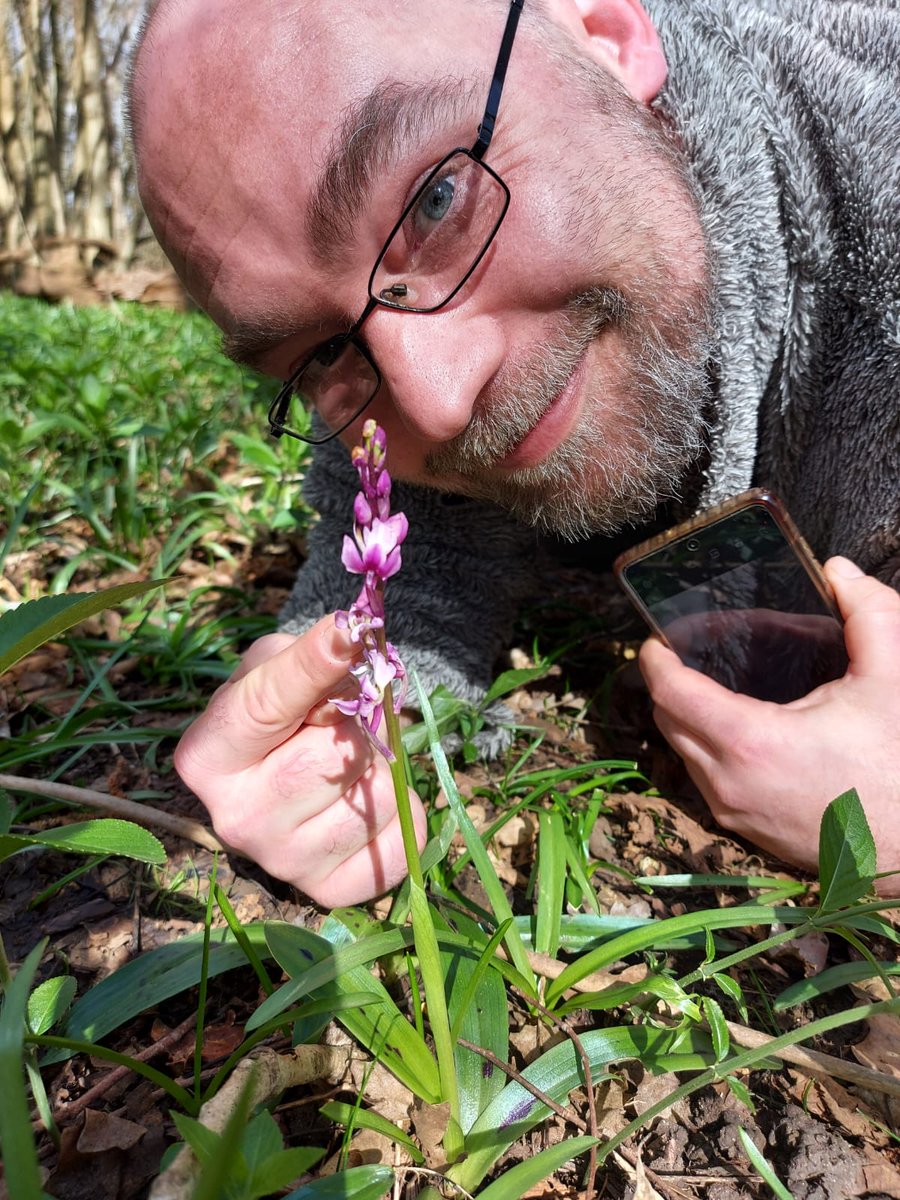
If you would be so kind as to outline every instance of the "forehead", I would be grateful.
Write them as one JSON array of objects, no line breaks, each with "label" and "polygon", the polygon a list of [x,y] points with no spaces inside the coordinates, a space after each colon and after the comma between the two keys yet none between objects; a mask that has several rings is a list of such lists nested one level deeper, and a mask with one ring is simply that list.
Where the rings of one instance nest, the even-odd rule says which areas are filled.
[{"label": "forehead", "polygon": [[[505,6],[486,0],[456,0],[451,4],[427,4],[420,0],[299,0],[185,0],[163,20],[144,56],[143,189],[157,231],[192,293],[223,326],[228,312],[217,312],[208,281],[215,275],[218,294],[251,282],[264,263],[267,288],[280,288],[283,282],[273,277],[272,262],[288,242],[299,256],[305,244],[305,224],[313,185],[340,138],[366,137],[366,97],[409,87],[464,98],[476,79],[485,90],[501,36]],[[286,265],[296,284],[298,261]]]}]

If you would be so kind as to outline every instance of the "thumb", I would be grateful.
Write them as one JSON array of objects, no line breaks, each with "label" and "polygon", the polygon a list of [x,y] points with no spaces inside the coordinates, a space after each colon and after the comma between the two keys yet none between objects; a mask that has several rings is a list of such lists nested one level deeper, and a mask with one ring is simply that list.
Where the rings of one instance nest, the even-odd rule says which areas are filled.
[{"label": "thumb", "polygon": [[852,673],[875,677],[889,677],[896,679],[900,664],[900,597],[896,590],[865,574],[851,560],[835,556],[825,564],[825,574],[832,587],[845,622],[844,635]]}]

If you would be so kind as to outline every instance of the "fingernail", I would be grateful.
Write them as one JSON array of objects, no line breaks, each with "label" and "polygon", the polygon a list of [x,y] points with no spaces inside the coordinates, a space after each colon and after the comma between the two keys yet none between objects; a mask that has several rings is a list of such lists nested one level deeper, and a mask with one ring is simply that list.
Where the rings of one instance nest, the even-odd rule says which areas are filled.
[{"label": "fingernail", "polygon": [[840,556],[836,556],[830,560],[830,566],[833,571],[842,578],[851,579],[862,577],[864,573],[856,564],[846,557]]}]

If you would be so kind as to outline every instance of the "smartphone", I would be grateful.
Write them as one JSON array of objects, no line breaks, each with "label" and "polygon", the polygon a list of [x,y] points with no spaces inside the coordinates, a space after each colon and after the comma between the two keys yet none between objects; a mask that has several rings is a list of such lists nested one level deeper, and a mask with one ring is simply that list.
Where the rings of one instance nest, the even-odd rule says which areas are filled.
[{"label": "smartphone", "polygon": [[755,488],[714,507],[620,555],[613,566],[616,578],[650,626],[686,663],[734,691],[782,704],[803,697],[819,685],[842,676],[847,667],[842,621],[831,590],[821,568],[781,502],[769,489]]}]

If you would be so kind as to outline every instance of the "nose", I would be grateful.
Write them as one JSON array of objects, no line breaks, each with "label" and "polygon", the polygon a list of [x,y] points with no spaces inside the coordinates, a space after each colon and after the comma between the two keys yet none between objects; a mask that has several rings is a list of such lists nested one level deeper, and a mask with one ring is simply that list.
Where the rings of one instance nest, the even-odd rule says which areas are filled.
[{"label": "nose", "polygon": [[505,338],[499,320],[491,314],[466,312],[466,304],[429,314],[405,313],[380,308],[369,317],[364,330],[365,338],[379,368],[389,401],[402,424],[417,438],[430,443],[446,442],[465,431],[479,396],[502,365],[506,352]]}]

